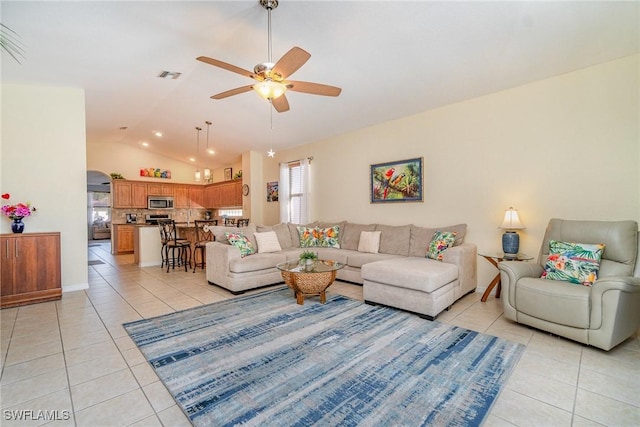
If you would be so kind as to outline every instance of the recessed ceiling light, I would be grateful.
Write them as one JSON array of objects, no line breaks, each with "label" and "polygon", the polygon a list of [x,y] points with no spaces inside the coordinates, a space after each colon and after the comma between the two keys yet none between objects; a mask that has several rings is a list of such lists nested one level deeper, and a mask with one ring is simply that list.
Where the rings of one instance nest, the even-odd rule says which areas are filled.
[{"label": "recessed ceiling light", "polygon": [[141,145],[145,147],[148,147],[149,145],[149,143],[147,142],[141,142]]},{"label": "recessed ceiling light", "polygon": [[158,76],[158,77],[162,78],[171,79],[176,79],[182,74],[179,72],[165,71],[161,71]]},{"label": "recessed ceiling light", "polygon": [[154,134],[154,135],[158,137],[162,137],[163,135],[163,133],[159,131],[155,131]]},{"label": "recessed ceiling light", "polygon": [[212,149],[208,149],[207,152],[211,155],[215,154],[215,151]]},{"label": "recessed ceiling light", "polygon": [[192,162],[195,162],[196,160],[196,159],[192,157],[188,159]]}]

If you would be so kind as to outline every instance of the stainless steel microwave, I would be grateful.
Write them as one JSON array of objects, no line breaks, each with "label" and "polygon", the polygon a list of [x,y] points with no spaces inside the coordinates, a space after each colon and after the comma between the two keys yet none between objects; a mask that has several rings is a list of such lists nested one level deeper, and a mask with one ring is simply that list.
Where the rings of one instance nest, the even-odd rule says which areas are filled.
[{"label": "stainless steel microwave", "polygon": [[148,196],[148,209],[174,209],[174,201],[173,197],[152,196]]}]

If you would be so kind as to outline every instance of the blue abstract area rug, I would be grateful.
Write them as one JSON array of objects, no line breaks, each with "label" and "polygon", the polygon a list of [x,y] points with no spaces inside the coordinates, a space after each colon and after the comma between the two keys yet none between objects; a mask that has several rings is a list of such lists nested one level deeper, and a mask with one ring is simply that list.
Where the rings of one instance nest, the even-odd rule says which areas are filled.
[{"label": "blue abstract area rug", "polygon": [[284,288],[216,303],[158,317],[124,324],[125,328],[192,423],[197,426],[249,425],[254,426],[420,426],[472,426],[481,424],[524,350],[523,345],[435,321],[431,322],[411,314],[386,307],[371,306],[342,296],[331,295],[324,306],[312,298],[297,306],[289,288]]}]

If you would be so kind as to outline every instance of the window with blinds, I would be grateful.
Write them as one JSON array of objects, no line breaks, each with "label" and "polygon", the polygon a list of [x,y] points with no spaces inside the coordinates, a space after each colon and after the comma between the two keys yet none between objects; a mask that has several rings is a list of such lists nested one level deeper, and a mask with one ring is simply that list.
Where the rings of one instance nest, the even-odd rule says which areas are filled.
[{"label": "window with blinds", "polygon": [[289,205],[290,211],[289,216],[292,223],[298,224],[302,223],[302,214],[303,198],[305,197],[304,190],[304,176],[300,162],[289,163],[289,187],[290,191],[289,198]]}]

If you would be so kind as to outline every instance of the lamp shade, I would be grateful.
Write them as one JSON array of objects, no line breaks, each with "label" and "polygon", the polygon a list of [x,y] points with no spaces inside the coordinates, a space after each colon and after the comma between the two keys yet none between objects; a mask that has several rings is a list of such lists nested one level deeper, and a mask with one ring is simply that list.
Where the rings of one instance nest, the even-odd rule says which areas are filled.
[{"label": "lamp shade", "polygon": [[518,211],[511,207],[506,210],[503,221],[499,228],[507,230],[512,230],[523,229],[525,228],[521,222],[519,218]]},{"label": "lamp shade", "polygon": [[253,89],[262,97],[268,100],[275,99],[284,94],[288,87],[285,84],[271,80],[265,80],[252,86]]}]

